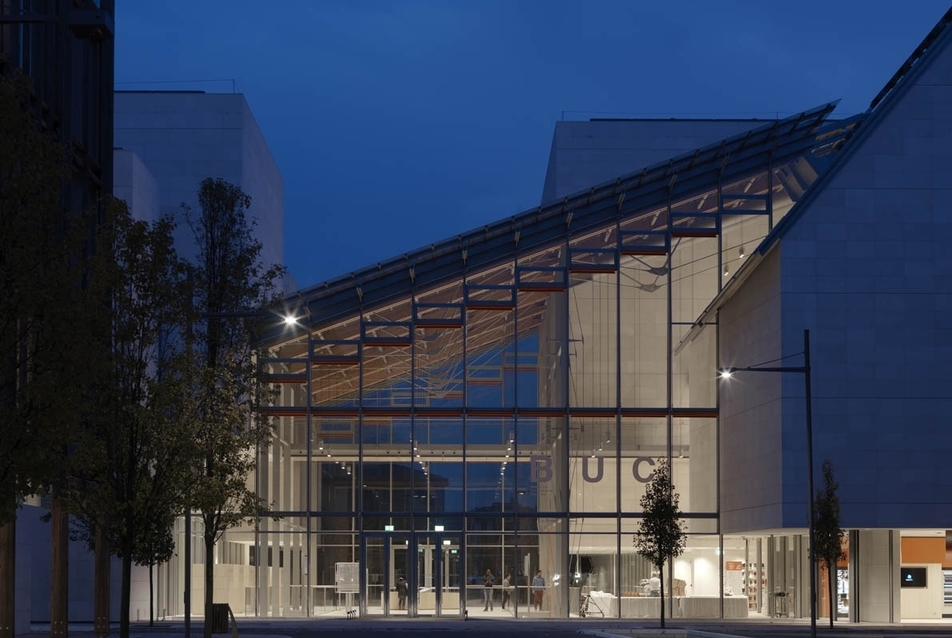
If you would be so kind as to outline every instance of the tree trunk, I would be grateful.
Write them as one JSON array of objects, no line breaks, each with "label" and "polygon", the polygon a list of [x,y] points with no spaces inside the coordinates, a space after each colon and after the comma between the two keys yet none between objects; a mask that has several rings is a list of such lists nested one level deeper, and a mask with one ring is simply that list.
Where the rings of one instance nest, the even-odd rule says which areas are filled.
[{"label": "tree trunk", "polygon": [[834,625],[835,614],[837,613],[838,605],[835,597],[836,589],[836,563],[834,562],[831,567],[829,563],[827,564],[828,573],[830,600],[830,628],[833,629]]},{"label": "tree trunk", "polygon": [[111,578],[110,567],[110,554],[108,546],[101,529],[97,528],[95,535],[94,602],[94,631],[97,637],[104,638],[110,633],[110,582]]},{"label": "tree trunk", "polygon": [[151,563],[148,568],[149,572],[149,601],[150,607],[149,626],[152,627],[154,626],[154,598],[153,575],[153,567],[154,567]]},{"label": "tree trunk", "polygon": [[660,625],[662,629],[665,628],[665,595],[663,571],[663,564],[658,566],[659,571],[660,601]]},{"label": "tree trunk", "polygon": [[[212,634],[212,615],[213,593],[214,574],[213,570],[214,566],[214,535],[210,534],[206,531],[204,536],[205,544],[205,576],[204,599],[204,638],[211,638]],[[207,523],[206,524],[206,530],[208,530]]]},{"label": "tree trunk", "polygon": [[50,634],[51,638],[67,638],[68,632],[68,546],[69,540],[68,515],[60,497],[56,495],[53,499],[51,510],[51,563]]},{"label": "tree trunk", "polygon": [[15,567],[16,517],[0,527],[0,638],[13,638],[15,631],[15,592],[16,586]]},{"label": "tree trunk", "polygon": [[122,561],[122,572],[120,622],[120,638],[129,638],[130,632],[130,613],[131,591],[131,578],[132,560],[130,556],[130,552],[125,551]]}]

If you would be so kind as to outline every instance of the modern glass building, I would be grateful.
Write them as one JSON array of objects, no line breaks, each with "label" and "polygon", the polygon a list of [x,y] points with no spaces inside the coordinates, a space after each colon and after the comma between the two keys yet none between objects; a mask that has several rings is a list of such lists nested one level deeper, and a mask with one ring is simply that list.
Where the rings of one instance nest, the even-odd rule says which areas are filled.
[{"label": "modern glass building", "polygon": [[[942,618],[952,504],[945,463],[952,448],[945,417],[952,404],[946,355],[951,347],[952,259],[946,246],[952,200],[952,35],[947,14],[862,115],[831,121],[832,103],[774,121],[495,223],[313,287],[289,298],[304,326],[270,335],[263,364],[280,394],[267,413],[274,418],[274,444],[259,453],[254,485],[272,509],[252,526],[228,532],[217,548],[216,600],[230,603],[236,613],[271,617],[372,616],[657,617],[662,594],[672,615],[679,618],[810,617],[805,379],[799,374],[749,374],[721,383],[719,367],[803,367],[803,330],[813,337],[813,472],[819,488],[821,460],[834,461],[848,534],[832,612],[853,621],[897,622],[909,618]],[[650,568],[631,542],[641,516],[639,501],[658,461],[669,461],[689,534],[686,552],[670,565],[663,592],[655,591]],[[195,544],[194,565],[170,564],[164,610],[181,613],[174,598],[191,572],[195,602],[201,600],[201,548]],[[826,571],[819,573],[819,616],[830,614]],[[533,577],[542,572],[542,605],[531,604]],[[410,584],[405,609],[394,587],[401,576]],[[483,576],[495,575],[489,608]]]}]

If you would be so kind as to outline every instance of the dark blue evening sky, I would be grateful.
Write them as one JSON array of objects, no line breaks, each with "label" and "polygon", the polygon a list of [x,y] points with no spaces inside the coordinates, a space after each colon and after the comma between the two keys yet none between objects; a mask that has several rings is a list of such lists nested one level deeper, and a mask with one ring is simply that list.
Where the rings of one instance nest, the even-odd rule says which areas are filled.
[{"label": "dark blue evening sky", "polygon": [[761,0],[389,0],[198,0],[174,3],[120,0],[117,9],[116,76],[118,89],[198,89],[230,93],[233,78],[246,97],[281,170],[285,185],[285,258],[299,285],[306,287],[539,205],[555,121],[596,117],[770,117],[786,115],[841,98],[835,115],[846,116],[863,110],[948,8],[945,0],[798,0],[790,3]]}]

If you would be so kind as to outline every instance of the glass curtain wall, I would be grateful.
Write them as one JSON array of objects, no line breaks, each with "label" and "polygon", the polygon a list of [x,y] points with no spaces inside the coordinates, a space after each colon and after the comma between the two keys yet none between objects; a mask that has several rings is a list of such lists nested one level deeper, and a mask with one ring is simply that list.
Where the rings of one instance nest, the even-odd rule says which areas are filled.
[{"label": "glass curtain wall", "polygon": [[[524,249],[516,236],[511,253],[490,267],[470,269],[462,258],[458,272],[433,285],[418,285],[410,266],[403,295],[325,325],[313,325],[272,348],[263,363],[279,398],[267,409],[274,422],[273,445],[259,451],[257,472],[249,479],[271,511],[250,525],[225,532],[216,561],[216,601],[230,603],[235,613],[271,617],[338,617],[354,614],[562,618],[655,616],[661,594],[678,601],[666,608],[684,616],[713,617],[772,612],[757,581],[781,554],[793,571],[782,586],[797,588],[799,559],[782,554],[800,543],[765,545],[718,535],[718,443],[715,330],[699,330],[695,321],[798,196],[785,187],[796,161],[723,183],[714,181],[688,197],[622,210],[613,221],[577,232],[568,223],[561,241]],[[665,592],[656,590],[653,569],[632,547],[645,487],[661,459],[669,459],[689,534],[688,549],[664,573]],[[195,542],[192,612],[201,612],[201,549]],[[179,558],[168,571],[169,582],[182,583],[189,571]],[[170,599],[168,614],[181,614],[181,604]]]}]

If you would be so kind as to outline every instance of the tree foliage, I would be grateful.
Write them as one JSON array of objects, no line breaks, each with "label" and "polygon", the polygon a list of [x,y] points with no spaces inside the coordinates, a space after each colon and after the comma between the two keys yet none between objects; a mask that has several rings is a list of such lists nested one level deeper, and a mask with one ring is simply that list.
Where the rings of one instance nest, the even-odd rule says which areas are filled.
[{"label": "tree foliage", "polygon": [[844,558],[843,546],[845,532],[841,527],[841,519],[840,502],[837,493],[839,486],[835,479],[832,462],[827,458],[822,464],[823,486],[817,490],[814,502],[814,550],[815,560],[822,561],[827,570],[829,584],[830,606],[830,625],[832,629],[837,609],[836,594],[837,562]]},{"label": "tree foliage", "polygon": [[633,540],[637,552],[650,562],[657,569],[661,586],[661,607],[660,622],[662,629],[665,625],[665,615],[664,566],[667,561],[675,558],[683,553],[686,542],[686,533],[680,519],[679,498],[672,482],[670,465],[666,459],[662,459],[655,469],[654,475],[646,487],[645,493],[640,499],[643,515]]},{"label": "tree foliage", "polygon": [[188,487],[195,449],[190,435],[195,415],[188,412],[182,376],[177,368],[185,354],[181,339],[187,305],[185,269],[173,245],[174,223],[169,217],[150,223],[133,219],[124,202],[112,201],[107,207],[98,227],[83,310],[76,320],[88,340],[100,340],[96,350],[102,354],[87,362],[86,412],[71,459],[76,477],[71,483],[69,503],[78,523],[78,532],[91,545],[98,529],[111,551],[123,561],[119,635],[128,637],[132,562],[151,565],[170,556],[171,527]]},{"label": "tree foliage", "polygon": [[83,231],[79,215],[66,214],[61,197],[61,186],[69,175],[65,149],[53,136],[41,130],[33,114],[28,80],[16,74],[0,74],[0,525],[12,521],[22,499],[47,488],[60,474],[65,435],[78,420],[70,403],[79,393],[82,343],[71,332],[72,309],[79,293],[82,273],[76,258],[83,250]]},{"label": "tree foliage", "polygon": [[[255,466],[255,451],[270,444],[270,423],[261,416],[257,406],[270,400],[270,392],[262,383],[253,342],[254,335],[266,318],[260,317],[260,309],[273,303],[283,271],[280,266],[265,266],[260,260],[262,245],[253,235],[254,223],[246,213],[252,201],[241,189],[221,179],[204,179],[200,186],[198,196],[200,209],[197,213],[184,205],[187,220],[194,234],[197,256],[192,268],[195,314],[189,343],[199,364],[194,376],[199,417],[196,425],[196,443],[203,454],[200,474],[192,491],[192,506],[200,512],[204,525],[205,559],[205,616],[211,619],[214,544],[226,530],[254,519],[264,505],[248,481]],[[211,638],[211,622],[206,622],[205,637]]]}]

